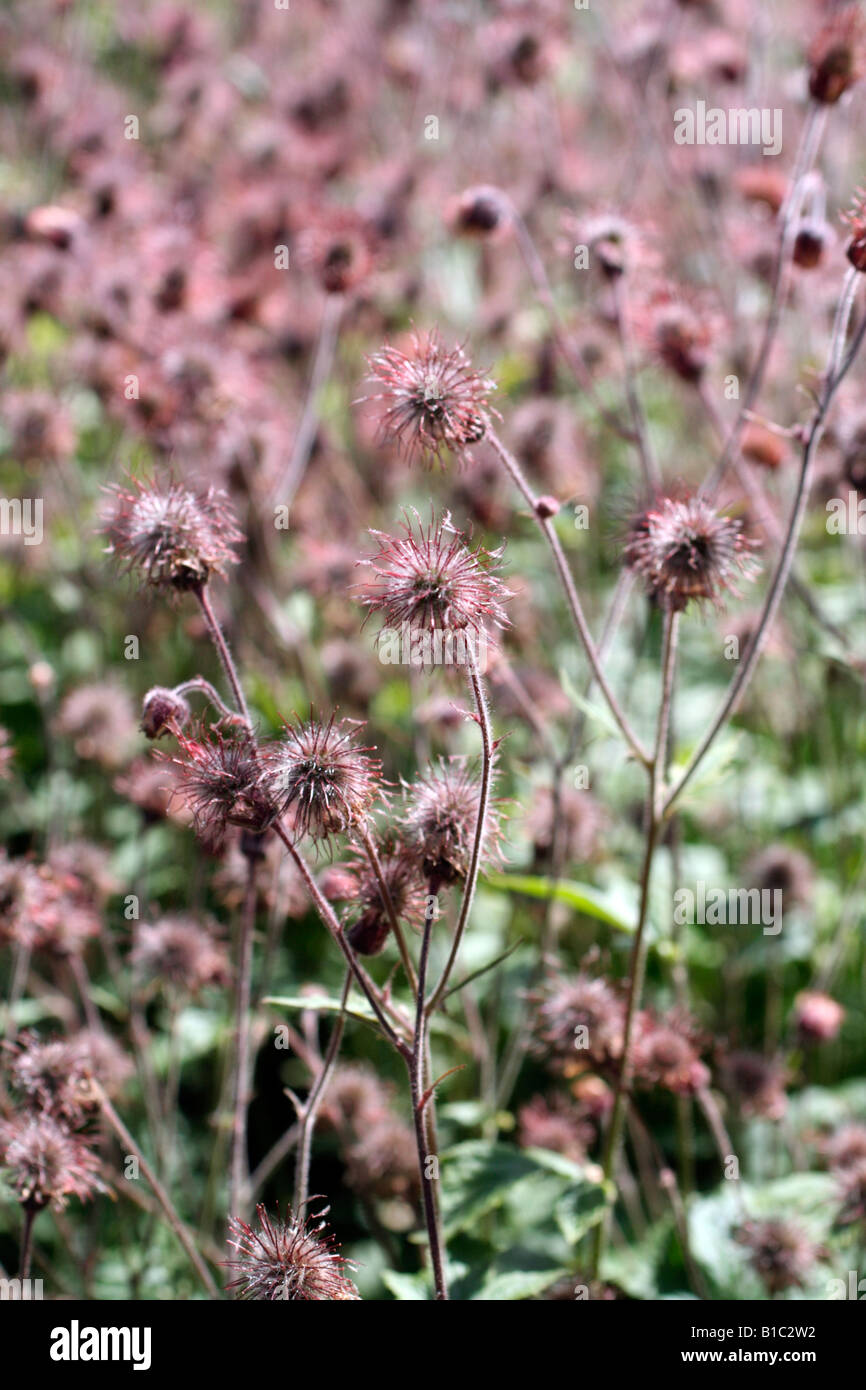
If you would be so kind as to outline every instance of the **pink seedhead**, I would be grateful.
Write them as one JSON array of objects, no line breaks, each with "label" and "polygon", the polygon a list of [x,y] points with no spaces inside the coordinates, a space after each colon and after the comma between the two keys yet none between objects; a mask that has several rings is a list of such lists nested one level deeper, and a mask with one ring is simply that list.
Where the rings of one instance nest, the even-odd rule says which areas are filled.
[{"label": "pink seedhead", "polygon": [[396,537],[373,531],[380,547],[378,554],[363,562],[372,572],[372,578],[360,586],[359,601],[371,611],[381,613],[386,627],[420,636],[462,633],[476,637],[489,625],[502,628],[509,623],[503,605],[513,594],[496,574],[503,550],[470,549],[461,533],[452,527],[449,514],[425,526],[417,512],[405,515],[404,534]]},{"label": "pink seedhead", "polygon": [[404,353],[392,346],[385,346],[369,360],[372,380],[385,388],[369,399],[386,403],[382,418],[384,436],[399,443],[410,463],[418,459],[429,466],[442,461],[445,450],[469,458],[468,447],[484,438],[491,414],[488,398],[496,383],[474,370],[461,345],[447,350],[434,329],[428,336],[414,334],[410,353]]},{"label": "pink seedhead", "polygon": [[[428,882],[444,886],[463,881],[469,870],[478,817],[481,789],[475,769],[466,759],[454,757],[440,760],[406,789],[407,805],[403,820],[405,842]],[[492,803],[487,812],[482,863],[491,864],[499,862],[500,822],[498,808]]]},{"label": "pink seedhead", "polygon": [[0,1123],[0,1164],[20,1203],[32,1211],[38,1211],[50,1205],[56,1210],[63,1210],[72,1196],[84,1201],[105,1188],[99,1177],[99,1161],[82,1136],[75,1134],[48,1112],[23,1115]]},{"label": "pink seedhead", "polygon": [[194,737],[179,736],[180,756],[165,759],[180,771],[175,793],[191,811],[196,834],[206,847],[213,852],[221,852],[228,827],[232,825],[257,833],[268,827],[274,816],[274,807],[260,784],[262,772],[254,742],[245,734],[225,738],[221,732],[199,726]]},{"label": "pink seedhead", "polygon": [[866,71],[866,28],[859,4],[850,4],[838,10],[819,31],[809,50],[809,92],[813,99],[823,104],[836,104],[848,89],[858,82]]},{"label": "pink seedhead", "polygon": [[127,572],[136,571],[147,585],[159,590],[184,591],[200,589],[215,574],[223,575],[227,565],[239,562],[234,547],[243,540],[225,493],[213,488],[199,494],[180,484],[159,485],[134,481],[134,491],[113,488],[117,508],[104,526],[109,542],[108,553],[115,555]]},{"label": "pink seedhead", "polygon": [[315,277],[326,294],[346,294],[355,289],[367,279],[375,263],[376,241],[371,224],[350,208],[335,208],[324,211],[317,215],[298,237],[298,263]]},{"label": "pink seedhead", "polygon": [[[391,921],[382,898],[378,879],[367,859],[358,855],[355,866],[356,893],[353,903],[352,920],[347,936],[352,947],[362,955],[377,955],[383,950],[391,930]],[[423,923],[427,888],[420,875],[415,856],[400,842],[391,841],[380,847],[379,857],[382,876],[397,918],[419,927]]]},{"label": "pink seedhead", "polygon": [[315,719],[285,725],[283,738],[263,749],[263,785],[280,815],[290,814],[294,833],[297,839],[307,837],[318,843],[329,842],[333,836],[347,832],[364,821],[379,791],[380,762],[369,755],[375,750],[358,746],[356,721],[336,721],[333,714],[325,724]]},{"label": "pink seedhead", "polygon": [[285,1219],[269,1216],[262,1204],[257,1206],[258,1229],[254,1229],[240,1219],[232,1218],[230,1222],[232,1237],[228,1242],[239,1258],[225,1262],[227,1267],[237,1272],[237,1276],[226,1287],[241,1300],[258,1301],[358,1301],[361,1296],[344,1271],[352,1266],[339,1253],[322,1217],[326,1211],[309,1218],[296,1217],[289,1209]]},{"label": "pink seedhead", "polygon": [[717,513],[708,502],[697,496],[685,499],[664,497],[641,513],[632,522],[625,546],[625,562],[641,577],[648,592],[663,608],[681,612],[693,601],[711,603],[719,607],[725,591],[739,597],[734,581],[737,576],[750,581],[758,569],[752,554],[756,544],[744,536],[742,522]]}]

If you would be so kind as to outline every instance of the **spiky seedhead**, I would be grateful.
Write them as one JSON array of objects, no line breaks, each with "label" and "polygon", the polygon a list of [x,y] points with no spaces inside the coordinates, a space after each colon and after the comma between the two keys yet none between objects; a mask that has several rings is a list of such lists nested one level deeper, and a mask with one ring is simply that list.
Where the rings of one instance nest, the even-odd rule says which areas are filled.
[{"label": "spiky seedhead", "polygon": [[794,1222],[779,1218],[747,1221],[736,1230],[736,1240],[748,1249],[750,1264],[763,1283],[768,1294],[772,1296],[794,1287],[802,1287],[806,1276],[822,1252]]},{"label": "spiky seedhead", "polygon": [[758,568],[752,553],[756,545],[744,535],[742,522],[717,513],[709,503],[698,496],[682,499],[665,496],[637,516],[632,523],[624,549],[625,562],[640,576],[648,593],[664,608],[681,612],[693,601],[720,606],[723,594],[729,592],[739,597],[734,581],[737,576],[752,581]]},{"label": "spiky seedhead", "polygon": [[104,1187],[99,1178],[99,1161],[82,1136],[73,1133],[59,1120],[47,1112],[28,1114],[0,1123],[0,1163],[21,1204],[34,1212],[50,1205],[56,1210],[63,1210],[72,1196],[86,1201]]},{"label": "spiky seedhead", "polygon": [[225,949],[217,938],[213,926],[209,929],[194,918],[181,915],[168,915],[153,923],[142,923],[137,927],[131,959],[134,970],[144,980],[157,983],[195,996],[206,986],[227,984],[230,974],[228,957]]},{"label": "spiky seedhead", "polygon": [[838,10],[818,32],[809,49],[809,93],[815,101],[824,104],[835,104],[866,72],[866,27],[858,4],[850,4]]},{"label": "spiky seedhead", "polygon": [[[353,948],[362,955],[378,955],[386,944],[391,928],[391,923],[382,895],[378,878],[369,861],[359,854],[356,864],[357,890],[353,905],[353,921],[346,935]],[[420,876],[416,860],[402,843],[391,841],[382,846],[378,852],[379,864],[386,889],[397,918],[418,927],[423,923],[427,889]]]},{"label": "spiky seedhead", "polygon": [[363,823],[379,791],[380,762],[369,755],[376,750],[357,746],[357,721],[336,721],[333,713],[326,724],[312,717],[306,722],[285,723],[283,738],[262,750],[263,785],[280,815],[290,814],[293,832],[297,839],[307,837],[317,843],[323,843]]},{"label": "spiky seedhead", "polygon": [[235,546],[243,540],[225,492],[212,488],[197,493],[179,483],[158,484],[134,480],[132,491],[118,487],[112,489],[116,506],[104,529],[109,541],[108,553],[116,556],[125,571],[138,573],[146,585],[158,590],[181,592],[199,589],[215,574],[223,575],[227,565],[239,562]]},{"label": "spiky seedhead", "polygon": [[473,368],[462,346],[446,349],[435,329],[427,335],[414,334],[410,351],[405,353],[387,344],[370,359],[371,379],[385,389],[369,398],[386,403],[382,418],[382,428],[386,437],[398,442],[410,463],[418,459],[428,466],[442,462],[445,451],[468,457],[468,447],[484,438],[492,412],[487,401],[496,384]]},{"label": "spiky seedhead", "polygon": [[545,1057],[554,1070],[568,1072],[587,1062],[603,1069],[621,1057],[625,1024],[625,1011],[622,999],[605,979],[593,977],[582,971],[571,977],[551,974],[534,1002],[537,1006],[535,1026],[538,1053]]},{"label": "spiky seedhead", "polygon": [[229,1221],[232,1237],[227,1244],[237,1253],[238,1259],[226,1261],[226,1266],[238,1274],[226,1287],[241,1300],[270,1301],[359,1301],[360,1296],[355,1286],[343,1271],[352,1266],[339,1253],[323,1219],[327,1209],[310,1218],[295,1216],[289,1208],[284,1219],[278,1214],[272,1219],[262,1204],[257,1206],[258,1228],[254,1228],[236,1217]]},{"label": "spiky seedhead", "polygon": [[[461,533],[452,526],[449,513],[425,526],[417,512],[404,514],[404,534],[396,537],[373,530],[380,548],[378,554],[360,563],[371,569],[372,577],[359,587],[359,600],[369,611],[381,613],[386,628],[422,638],[465,636],[476,638],[490,626],[501,628],[509,624],[503,604],[513,595],[497,574],[503,549],[490,552],[481,546],[471,549]],[[419,665],[439,660],[439,648],[431,641],[417,643]]]},{"label": "spiky seedhead", "polygon": [[[405,842],[428,882],[441,886],[463,881],[469,870],[479,813],[481,788],[476,769],[466,758],[455,757],[440,760],[429,768],[426,776],[417,780],[406,788],[407,804],[403,819]],[[498,808],[492,801],[487,810],[482,848],[482,865],[499,862],[501,833]]]},{"label": "spiky seedhead", "polygon": [[180,756],[165,759],[180,771],[174,793],[191,811],[196,834],[208,850],[219,852],[223,846],[228,826],[233,825],[258,833],[267,828],[274,818],[275,809],[261,785],[262,772],[254,741],[244,733],[227,738],[219,731],[199,725],[195,737],[179,736]]}]

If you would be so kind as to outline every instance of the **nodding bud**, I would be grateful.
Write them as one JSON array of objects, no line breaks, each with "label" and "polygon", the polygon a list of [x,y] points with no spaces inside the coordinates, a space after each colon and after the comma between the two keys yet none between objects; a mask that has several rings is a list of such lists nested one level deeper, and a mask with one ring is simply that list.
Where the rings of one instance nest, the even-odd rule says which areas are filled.
[{"label": "nodding bud", "polygon": [[152,688],[144,697],[140,727],[148,739],[155,739],[166,733],[176,732],[184,728],[191,716],[190,706],[184,698],[169,689],[157,686]]},{"label": "nodding bud", "polygon": [[461,194],[454,207],[450,219],[457,234],[481,237],[486,237],[502,230],[510,219],[510,208],[506,197],[498,188],[491,186],[478,186],[467,189]]},{"label": "nodding bud", "polygon": [[541,520],[549,519],[557,515],[560,505],[557,499],[549,495],[545,495],[536,499],[534,506],[535,513]]},{"label": "nodding bud", "polygon": [[390,932],[390,923],[382,908],[369,907],[347,932],[347,939],[352,948],[361,955],[372,956],[379,955],[384,948]]},{"label": "nodding bud", "polygon": [[857,5],[852,4],[838,11],[818,34],[809,51],[809,93],[814,100],[823,104],[834,104],[862,77],[864,70],[864,26],[862,16]]},{"label": "nodding bud", "polygon": [[795,264],[804,269],[814,269],[822,262],[826,250],[832,238],[832,231],[825,222],[812,219],[803,219],[798,228],[795,238],[792,255]]},{"label": "nodding bud", "polygon": [[860,273],[866,273],[866,192],[859,188],[855,194],[852,209],[843,215],[843,219],[849,226],[851,238],[846,248],[846,256],[851,265]]}]

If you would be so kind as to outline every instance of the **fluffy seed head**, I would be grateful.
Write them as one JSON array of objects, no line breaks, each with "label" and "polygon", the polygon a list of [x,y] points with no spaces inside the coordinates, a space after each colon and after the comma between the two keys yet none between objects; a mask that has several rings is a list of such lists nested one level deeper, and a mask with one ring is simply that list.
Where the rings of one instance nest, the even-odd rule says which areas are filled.
[{"label": "fluffy seed head", "polygon": [[[476,772],[466,759],[456,757],[440,760],[428,770],[426,777],[416,780],[407,790],[407,807],[403,820],[406,844],[428,881],[446,885],[464,880],[469,869],[479,810],[481,787]],[[482,864],[498,862],[501,833],[497,807],[491,803],[486,818]]]},{"label": "fluffy seed head", "polygon": [[145,980],[158,982],[193,995],[208,985],[224,985],[229,980],[229,964],[226,952],[213,933],[193,918],[182,916],[166,916],[154,923],[142,923],[137,927],[131,959],[134,969]]},{"label": "fluffy seed head", "polygon": [[328,210],[317,216],[299,236],[297,252],[299,264],[314,275],[326,294],[345,294],[356,288],[368,277],[375,261],[375,241],[371,225],[357,213],[347,207]]},{"label": "fluffy seed head", "polygon": [[71,1133],[65,1125],[47,1112],[24,1115],[0,1124],[0,1162],[21,1204],[36,1211],[50,1205],[56,1210],[63,1210],[72,1196],[87,1201],[99,1190],[105,1190],[99,1179],[99,1162],[82,1137]]},{"label": "fluffy seed head", "polygon": [[215,854],[222,849],[228,825],[233,825],[259,833],[273,820],[274,809],[260,783],[262,772],[253,741],[244,734],[226,738],[220,731],[199,726],[194,737],[178,736],[181,756],[165,759],[180,771],[174,794],[190,809],[196,833],[204,845]]},{"label": "fluffy seed head", "polygon": [[406,354],[388,344],[370,359],[371,380],[384,388],[369,399],[385,402],[381,423],[385,437],[398,442],[410,464],[419,458],[426,465],[441,463],[445,450],[469,458],[468,448],[482,439],[487,431],[491,412],[487,401],[496,383],[474,370],[461,345],[447,350],[434,329],[428,336],[414,335],[411,350]]},{"label": "fluffy seed head", "polygon": [[35,1033],[27,1032],[20,1035],[9,1047],[8,1075],[13,1089],[20,1095],[29,1110],[52,1115],[66,1124],[76,1127],[82,1123],[92,1103],[88,1083],[90,1068],[81,1048],[64,1039],[52,1039],[43,1043]]},{"label": "fluffy seed head", "polygon": [[710,1077],[709,1069],[699,1060],[700,1042],[693,1021],[684,1015],[670,1014],[661,1020],[646,1010],[638,1015],[633,1054],[633,1066],[636,1080],[647,1087],[657,1086],[677,1094],[694,1094],[708,1084]]},{"label": "fluffy seed head", "polygon": [[126,572],[136,571],[147,585],[158,590],[185,591],[199,589],[215,574],[223,575],[227,565],[239,562],[234,548],[243,538],[224,492],[213,488],[197,493],[180,484],[159,485],[135,481],[133,491],[119,488],[113,489],[117,507],[104,528],[109,541],[108,553],[115,555]]},{"label": "fluffy seed head", "polygon": [[355,1286],[345,1273],[348,1263],[337,1251],[320,1213],[310,1218],[295,1217],[289,1209],[284,1220],[278,1214],[272,1219],[262,1204],[257,1209],[258,1227],[254,1229],[239,1219],[232,1217],[230,1225],[233,1238],[228,1243],[239,1257],[226,1262],[227,1267],[237,1272],[235,1277],[226,1287],[242,1300],[297,1301],[357,1301],[361,1298]]},{"label": "fluffy seed head", "polygon": [[667,496],[652,505],[633,520],[624,550],[626,564],[639,574],[648,592],[663,607],[673,611],[683,611],[691,601],[708,601],[719,607],[725,591],[739,596],[733,580],[738,575],[747,580],[753,580],[757,567],[751,553],[755,544],[744,536],[742,522],[717,513],[708,502],[697,496],[683,500]]},{"label": "fluffy seed head", "polygon": [[762,1281],[768,1294],[775,1295],[793,1287],[802,1287],[805,1277],[821,1252],[795,1223],[782,1219],[770,1219],[759,1221],[747,1221],[736,1231],[736,1240],[749,1249],[751,1265]]},{"label": "fluffy seed head", "polygon": [[608,982],[582,972],[572,977],[551,976],[536,1003],[535,1031],[538,1051],[558,1071],[576,1071],[580,1062],[590,1062],[602,1068],[617,1060],[622,1052],[625,1017],[623,1003]]},{"label": "fluffy seed head", "polygon": [[[425,527],[417,512],[404,518],[405,534],[396,537],[373,531],[380,548],[378,554],[363,562],[372,572],[371,578],[359,587],[360,602],[371,612],[381,612],[386,628],[402,632],[404,628],[418,638],[449,637],[459,634],[473,639],[489,626],[504,627],[508,622],[503,604],[513,595],[497,575],[502,550],[490,552],[481,547],[470,549],[462,535],[453,528],[448,514]],[[427,654],[424,641],[417,644],[420,662],[436,660],[433,644]]]},{"label": "fluffy seed head", "polygon": [[333,714],[325,724],[312,717],[309,721],[285,725],[283,737],[263,750],[263,784],[280,815],[291,813],[295,838],[309,837],[315,842],[325,842],[363,822],[376,797],[381,764],[369,755],[375,750],[357,745],[355,721],[336,721]]}]

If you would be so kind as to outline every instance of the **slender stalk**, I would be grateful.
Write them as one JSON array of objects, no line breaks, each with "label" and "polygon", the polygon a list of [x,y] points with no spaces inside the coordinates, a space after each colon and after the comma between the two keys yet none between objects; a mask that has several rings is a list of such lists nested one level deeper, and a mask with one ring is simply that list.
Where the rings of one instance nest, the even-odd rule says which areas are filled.
[{"label": "slender stalk", "polygon": [[470,651],[467,658],[469,681],[473,693],[482,740],[482,761],[477,816],[469,867],[464,884],[460,911],[448,958],[439,981],[426,1006],[425,1012],[428,1017],[435,1010],[442,998],[457,959],[469,917],[476,888],[486,833],[486,826],[489,809],[494,756],[494,748],[485,692],[474,653]]},{"label": "slender stalk", "polygon": [[194,591],[212,641],[216,649],[222,666],[232,692],[236,707],[248,725],[251,726],[251,719],[239,677],[228,645],[212,606],[207,586],[203,585]]},{"label": "slender stalk", "polygon": [[247,857],[247,877],[239,925],[238,954],[234,994],[235,1012],[230,1181],[229,1215],[242,1219],[246,1218],[249,1201],[249,1177],[247,1147],[247,1115],[251,1079],[250,1075],[253,938],[255,922],[257,856],[251,852]]},{"label": "slender stalk", "polygon": [[332,369],[340,325],[345,302],[343,296],[329,294],[326,298],[319,330],[319,334],[302,413],[291,454],[273,489],[273,499],[286,506],[291,505],[306,470],[319,421],[319,400],[322,388]]},{"label": "slender stalk", "polygon": [[226,705],[219,694],[210,682],[198,676],[174,686],[174,694],[183,696],[194,691],[202,693],[214,706],[224,718],[230,719],[234,717],[233,711]]},{"label": "slender stalk", "polygon": [[647,488],[650,494],[657,492],[661,484],[661,475],[652,446],[646,415],[637,385],[633,348],[629,323],[625,277],[617,274],[613,280],[613,299],[617,330],[623,361],[626,397],[630,412],[639,455]]},{"label": "slender stalk", "polygon": [[633,732],[606,677],[590,633],[579,597],[560,540],[550,518],[539,513],[539,499],[526,478],[518,462],[498,437],[491,427],[486,436],[527,503],[550,549],[575,627],[588,659],[595,679],[606,701],[611,714],[635,757],[648,768],[651,760]]},{"label": "slender stalk", "polygon": [[413,994],[417,987],[417,979],[396,909],[385,878],[376,845],[365,822],[359,830],[358,834],[376,880],[382,902],[397,944],[402,963]]},{"label": "slender stalk", "polygon": [[383,1032],[389,1041],[404,1059],[411,1055],[411,1048],[397,1033],[386,1015],[382,1002],[374,985],[358,962],[346,938],[342,927],[331,906],[318,887],[306,863],[281,825],[278,821],[273,827],[285,846],[302,877],[308,892],[321,919],[343,954],[350,969],[372,1009]]},{"label": "slender stalk", "polygon": [[[630,962],[621,1062],[603,1160],[604,1178],[610,1179],[616,1168],[622,1141],[624,1120],[633,1071],[632,1043],[636,1018],[642,997],[648,945],[645,930],[647,922],[653,860],[663,821],[662,798],[668,750],[668,732],[676,665],[680,613],[670,610],[665,615],[662,664],[662,683],[653,766],[650,774],[646,805],[646,839],[641,877],[639,910]],[[598,1275],[608,1233],[610,1212],[596,1228],[593,1258],[593,1273]]]},{"label": "slender stalk", "polygon": [[753,409],[762,388],[771,352],[780,324],[792,268],[792,255],[797,223],[801,212],[807,179],[815,160],[826,120],[826,108],[813,101],[809,106],[796,155],[790,190],[783,212],[779,246],[774,268],[771,296],[761,340],[736,420],[728,436],[718,462],[699,490],[712,495],[717,491],[733,459],[749,412]]},{"label": "slender stalk", "polygon": [[101,1086],[95,1079],[91,1079],[90,1086],[104,1116],[127,1152],[136,1157],[141,1171],[150,1185],[169,1225],[187,1254],[208,1293],[215,1299],[220,1297],[219,1291],[197,1248],[190,1232],[177,1213],[168,1195],[139,1147],[117,1113]]},{"label": "slender stalk", "polygon": [[24,1205],[22,1215],[22,1230],[19,1260],[19,1279],[24,1280],[30,1278],[33,1238],[33,1229],[36,1213],[35,1209],[29,1205]]},{"label": "slender stalk", "polygon": [[[824,388],[804,439],[801,466],[793,505],[786,534],[757,628],[717,713],[681,775],[665,797],[664,810],[669,811],[694,773],[718,734],[734,712],[752,676],[780,603],[795,554],[809,498],[815,454],[822,435],[829,407],[840,384],[855,359],[866,334],[866,317],[863,318],[847,354],[836,371],[827,375]],[[835,342],[831,348],[829,363],[837,361],[838,348]]]},{"label": "slender stalk", "polygon": [[309,1191],[309,1177],[312,1143],[316,1120],[337,1060],[345,1026],[345,1011],[352,980],[352,970],[347,970],[341,997],[341,1007],[332,1031],[327,1050],[314,1084],[304,1104],[299,1121],[298,1153],[296,1163],[294,1198],[294,1210],[297,1215],[302,1212],[307,1200]]},{"label": "slender stalk", "polygon": [[545,267],[525,222],[512,203],[508,200],[511,219],[517,243],[538,298],[547,312],[555,344],[560,354],[589,398],[602,421],[621,438],[631,443],[636,442],[636,436],[615,414],[606,408],[600,400],[589,370],[578,352],[573,349],[567,338],[554,298]]},{"label": "slender stalk", "polygon": [[434,1185],[439,1180],[437,1152],[431,1150],[431,1128],[425,1121],[425,1108],[435,1103],[432,1093],[425,1101],[426,1044],[428,1011],[424,1006],[432,928],[437,916],[438,882],[431,879],[419,959],[416,1013],[412,1051],[408,1063],[419,1171],[437,1301],[447,1301],[449,1297],[443,1259],[443,1241],[440,1226],[440,1215]]}]

